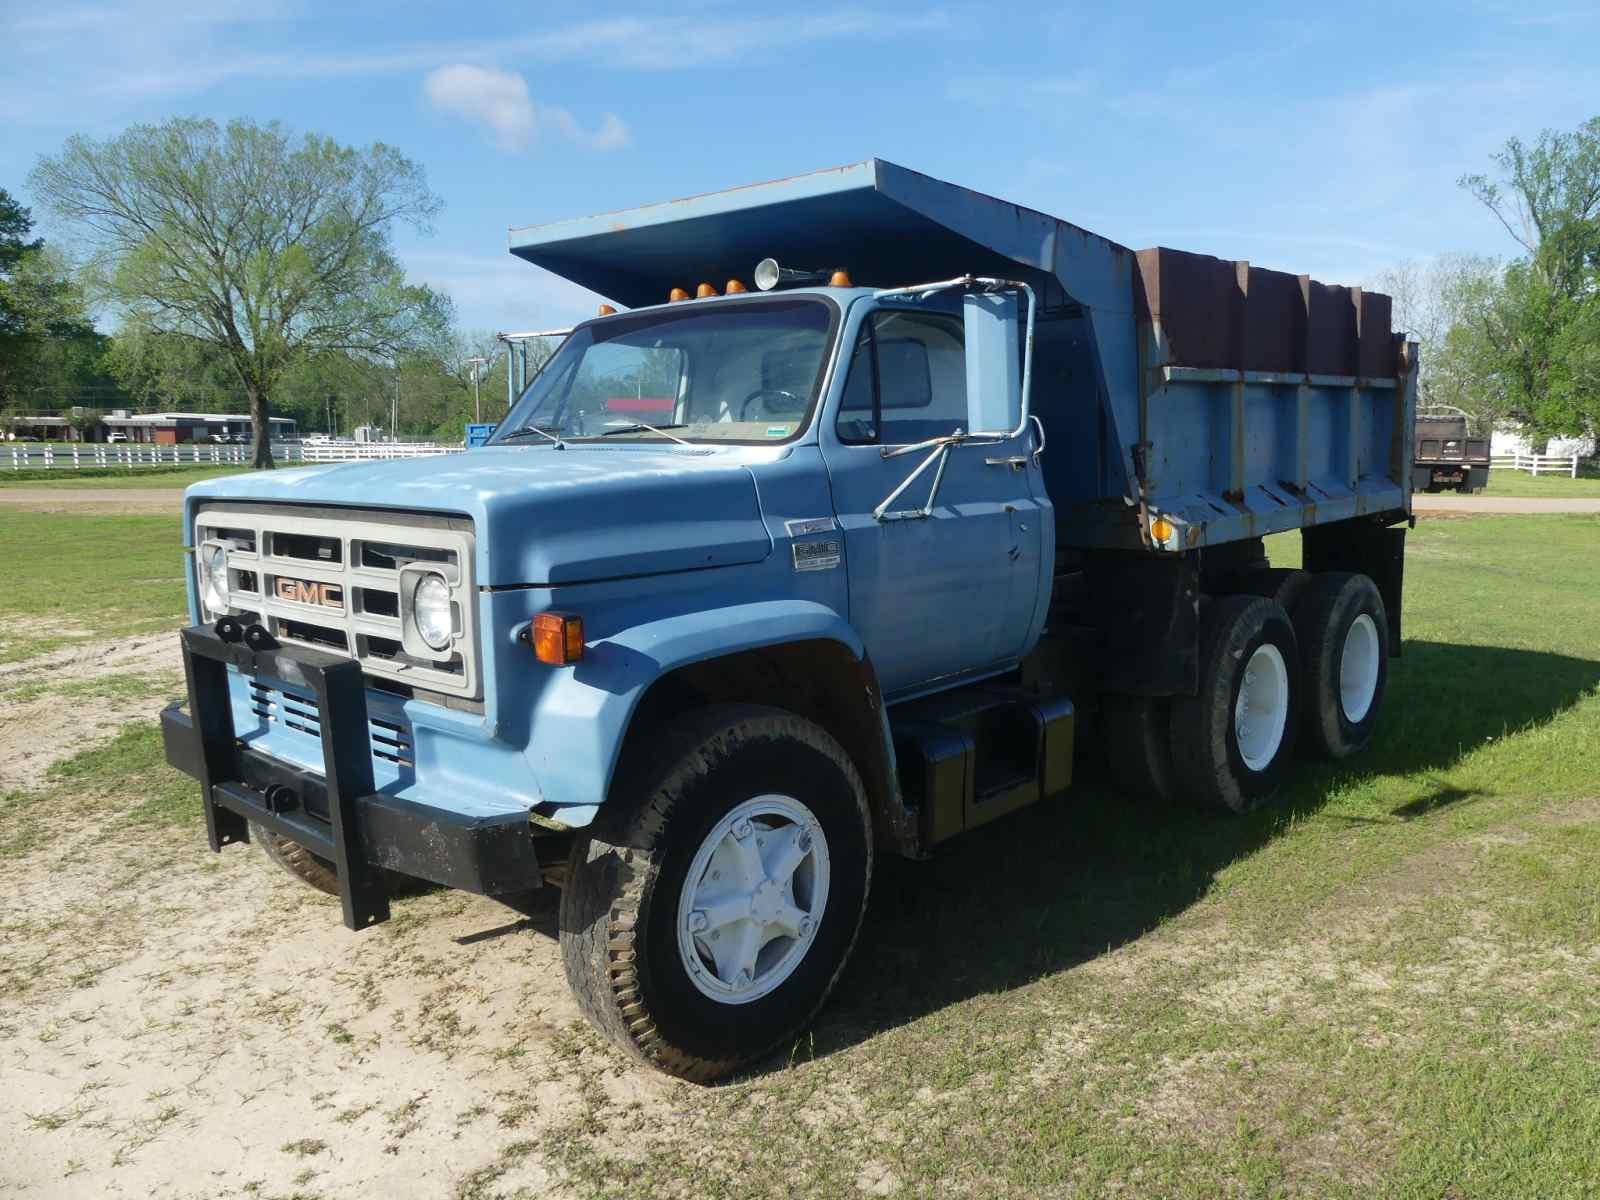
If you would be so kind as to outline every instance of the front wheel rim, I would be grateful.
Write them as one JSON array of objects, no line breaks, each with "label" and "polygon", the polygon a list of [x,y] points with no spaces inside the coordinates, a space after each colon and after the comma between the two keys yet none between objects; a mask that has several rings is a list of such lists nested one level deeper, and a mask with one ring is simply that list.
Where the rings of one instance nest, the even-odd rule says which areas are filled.
[{"label": "front wheel rim", "polygon": [[1264,771],[1275,758],[1282,743],[1289,711],[1289,678],[1287,666],[1282,653],[1270,643],[1262,643],[1247,660],[1237,695],[1234,710],[1235,737],[1243,764],[1254,773]]},{"label": "front wheel rim", "polygon": [[691,862],[681,891],[676,924],[679,956],[691,982],[705,996],[722,1004],[745,1005],[773,992],[793,975],[815,940],[827,904],[831,859],[822,825],[807,806],[793,797],[766,793],[737,805],[708,831]]},{"label": "front wheel rim", "polygon": [[1347,630],[1341,654],[1339,681],[1341,707],[1347,721],[1353,724],[1359,723],[1368,715],[1376,695],[1381,655],[1380,643],[1374,619],[1368,613],[1360,613]]}]

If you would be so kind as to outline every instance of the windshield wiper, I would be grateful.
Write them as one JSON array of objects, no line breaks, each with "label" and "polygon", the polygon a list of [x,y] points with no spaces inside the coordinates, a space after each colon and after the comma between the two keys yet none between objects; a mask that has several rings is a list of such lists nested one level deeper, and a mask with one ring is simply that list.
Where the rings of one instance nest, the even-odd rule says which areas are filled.
[{"label": "windshield wiper", "polygon": [[537,424],[529,424],[502,435],[498,440],[502,442],[535,434],[543,437],[552,442],[559,448],[564,447],[564,441],[558,436],[551,433]]},{"label": "windshield wiper", "polygon": [[688,446],[693,444],[664,430],[687,427],[687,423],[672,423],[662,426],[651,425],[640,421],[633,421],[623,423],[611,424],[597,436],[604,437],[633,432],[649,431],[679,444]]}]

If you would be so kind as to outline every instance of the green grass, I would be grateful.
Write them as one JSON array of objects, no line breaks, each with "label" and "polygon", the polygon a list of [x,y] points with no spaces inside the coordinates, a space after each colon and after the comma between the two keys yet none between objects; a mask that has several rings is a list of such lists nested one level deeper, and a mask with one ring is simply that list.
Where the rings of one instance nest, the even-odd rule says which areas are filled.
[{"label": "green grass", "polygon": [[[1393,661],[1381,729],[1369,753],[1342,764],[1307,764],[1277,808],[1237,820],[1136,805],[1113,790],[1087,730],[1078,784],[1064,795],[960,839],[926,863],[882,860],[854,964],[811,1030],[752,1076],[719,1088],[662,1087],[671,1119],[654,1118],[602,1083],[630,1068],[585,1032],[569,1033],[574,1068],[589,1073],[569,1125],[541,1135],[530,1151],[583,1195],[839,1196],[867,1189],[901,1195],[1054,1196],[1579,1197],[1600,1192],[1600,768],[1600,597],[1595,566],[1600,516],[1526,516],[1424,521],[1409,539],[1403,657]],[[0,853],[35,854],[62,817],[199,845],[194,784],[162,763],[157,732],[146,725],[58,766],[43,789],[0,799]],[[31,530],[37,546],[68,545],[102,522],[101,590],[134,594],[160,561],[169,577],[123,617],[150,620],[181,605],[176,531],[169,519],[39,516]],[[69,566],[50,567],[50,585],[7,575],[0,610],[42,616]],[[490,1162],[466,1180],[487,1194],[503,1169]],[[1269,542],[1278,563],[1298,560],[1295,539]],[[13,559],[10,518],[0,523],[0,563]]]},{"label": "green grass", "polygon": [[177,518],[157,515],[103,515],[7,511],[0,515],[0,663],[32,657],[66,645],[177,628],[184,612],[184,561]]},{"label": "green grass", "polygon": [[1483,494],[1490,496],[1523,497],[1600,497],[1600,474],[1581,475],[1575,479],[1564,476],[1544,475],[1534,476],[1528,472],[1505,469],[1491,470],[1488,486]]},{"label": "green grass", "polygon": [[85,467],[74,469],[69,466],[46,469],[11,470],[0,456],[0,488],[49,485],[78,488],[180,488],[202,480],[239,474],[250,469],[236,465],[210,465],[168,464],[127,467]]}]

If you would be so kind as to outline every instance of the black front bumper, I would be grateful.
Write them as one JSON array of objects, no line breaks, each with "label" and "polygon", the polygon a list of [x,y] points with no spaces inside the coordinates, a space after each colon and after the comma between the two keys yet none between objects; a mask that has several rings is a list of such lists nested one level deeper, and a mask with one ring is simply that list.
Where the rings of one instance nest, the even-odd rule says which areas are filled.
[{"label": "black front bumper", "polygon": [[[389,918],[383,871],[388,870],[480,894],[506,894],[538,887],[541,877],[527,816],[516,814],[477,817],[375,792],[364,676],[356,661],[310,649],[285,650],[263,639],[225,638],[209,627],[193,625],[180,633],[189,700],[163,710],[161,721],[167,761],[200,781],[209,843],[213,850],[248,839],[251,822],[298,843],[333,864],[338,874],[345,925],[358,930]],[[262,675],[304,686],[313,692],[319,714],[325,769],[320,775],[252,749],[236,738],[227,669],[230,664],[246,675]],[[235,622],[225,632],[242,634]]]}]

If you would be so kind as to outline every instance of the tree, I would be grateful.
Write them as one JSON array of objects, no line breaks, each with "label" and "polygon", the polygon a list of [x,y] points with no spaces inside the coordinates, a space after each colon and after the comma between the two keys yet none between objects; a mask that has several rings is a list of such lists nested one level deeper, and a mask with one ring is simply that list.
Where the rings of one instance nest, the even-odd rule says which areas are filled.
[{"label": "tree", "polygon": [[254,464],[271,467],[268,417],[273,395],[287,372],[308,355],[333,352],[390,360],[442,340],[450,320],[449,298],[406,280],[391,243],[397,223],[427,232],[440,206],[420,167],[381,142],[358,150],[312,134],[297,138],[279,124],[236,120],[221,128],[212,121],[178,118],[159,126],[140,125],[104,142],[75,135],[57,156],[42,158],[29,179],[33,191],[53,213],[82,234],[91,254],[88,273],[95,294],[117,309],[128,332],[186,341],[221,352],[243,391],[255,431]]},{"label": "tree", "polygon": [[83,294],[72,281],[70,268],[63,257],[39,238],[27,240],[33,225],[30,211],[0,189],[0,407],[8,407],[38,394],[72,392],[82,375],[91,374],[100,349],[100,339],[87,320]]},{"label": "tree", "polygon": [[1543,132],[1531,147],[1513,136],[1493,159],[1501,174],[1497,180],[1481,174],[1463,176],[1459,183],[1485,205],[1527,255],[1507,265],[1499,288],[1480,306],[1464,333],[1483,367],[1503,391],[1506,408],[1524,422],[1537,437],[1591,433],[1600,426],[1600,381],[1594,368],[1594,336],[1600,329],[1600,116],[1570,133]]}]

